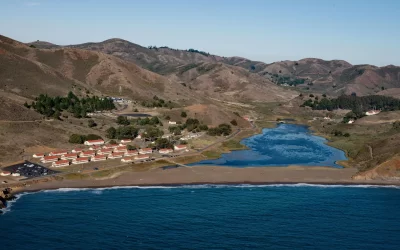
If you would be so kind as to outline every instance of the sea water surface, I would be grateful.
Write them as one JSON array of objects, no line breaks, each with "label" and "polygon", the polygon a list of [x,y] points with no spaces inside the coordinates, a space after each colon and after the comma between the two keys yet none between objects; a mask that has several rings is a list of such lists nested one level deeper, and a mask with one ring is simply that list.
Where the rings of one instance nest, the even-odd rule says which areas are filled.
[{"label": "sea water surface", "polygon": [[311,185],[291,185],[252,186],[246,185],[233,186],[203,185],[196,186],[94,189],[46,191],[21,196],[0,219],[0,228],[1,234],[0,249],[170,249],[364,249],[385,249],[396,250],[400,249],[400,189],[393,187],[353,186],[355,187]]},{"label": "sea water surface", "polygon": [[327,166],[341,168],[335,161],[347,160],[345,153],[338,149],[326,145],[327,139],[317,136],[311,134],[307,126],[291,124],[278,124],[276,128],[266,128],[262,130],[262,134],[255,135],[244,139],[240,142],[250,148],[247,150],[239,150],[224,154],[219,159],[201,161],[189,165],[212,165],[221,166],[244,167],[267,166],[283,166],[294,165],[317,166]]}]

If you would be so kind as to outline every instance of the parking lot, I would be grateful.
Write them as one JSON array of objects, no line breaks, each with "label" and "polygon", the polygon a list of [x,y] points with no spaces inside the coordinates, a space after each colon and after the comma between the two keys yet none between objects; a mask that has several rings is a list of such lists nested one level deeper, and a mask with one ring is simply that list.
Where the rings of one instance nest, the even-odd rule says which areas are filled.
[{"label": "parking lot", "polygon": [[27,161],[23,162],[25,163],[21,163],[10,166],[4,168],[5,171],[8,171],[12,173],[19,173],[21,177],[32,178],[43,176],[50,175],[58,173],[58,172],[47,168],[38,164]]}]

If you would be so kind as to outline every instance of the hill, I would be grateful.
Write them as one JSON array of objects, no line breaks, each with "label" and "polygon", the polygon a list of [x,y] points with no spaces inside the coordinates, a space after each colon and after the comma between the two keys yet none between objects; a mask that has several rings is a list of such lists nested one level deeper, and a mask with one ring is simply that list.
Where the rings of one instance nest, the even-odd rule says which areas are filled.
[{"label": "hill", "polygon": [[370,65],[354,65],[342,60],[334,60],[330,61],[314,58],[307,58],[296,61],[284,61],[268,64],[239,57],[222,57],[195,50],[183,50],[173,49],[166,47],[151,47],[147,48],[121,39],[110,39],[99,43],[90,43],[67,46],[69,47],[100,51],[104,53],[113,55],[135,63],[151,71],[165,75],[169,75],[174,72],[179,68],[189,67],[194,64],[203,63],[222,63],[243,68],[252,73],[256,73],[275,84],[296,86],[297,89],[308,92],[326,93],[331,95],[350,94],[355,91],[358,95],[366,95],[378,93],[382,88],[395,88],[400,87],[400,67],[391,65],[383,67],[378,67]]}]

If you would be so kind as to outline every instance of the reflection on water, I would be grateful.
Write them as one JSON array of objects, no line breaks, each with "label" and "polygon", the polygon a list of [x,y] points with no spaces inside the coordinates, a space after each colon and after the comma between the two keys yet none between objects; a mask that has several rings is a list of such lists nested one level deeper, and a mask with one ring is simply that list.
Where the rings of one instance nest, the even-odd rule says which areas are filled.
[{"label": "reflection on water", "polygon": [[311,134],[306,126],[290,124],[279,124],[276,128],[270,129],[263,129],[262,134],[257,135],[244,139],[241,143],[247,146],[249,150],[234,151],[230,153],[223,154],[221,158],[213,160],[208,160],[200,161],[191,165],[213,165],[241,167],[268,166],[283,166],[294,165],[323,166],[340,167],[335,161],[347,159],[343,151],[337,149],[326,145],[326,139]]}]

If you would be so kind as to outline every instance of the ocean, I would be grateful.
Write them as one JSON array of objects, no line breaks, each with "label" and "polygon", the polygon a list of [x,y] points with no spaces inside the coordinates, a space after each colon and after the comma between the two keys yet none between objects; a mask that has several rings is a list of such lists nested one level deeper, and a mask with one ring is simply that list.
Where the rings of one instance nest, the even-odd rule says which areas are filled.
[{"label": "ocean", "polygon": [[216,185],[183,186],[173,187],[134,187],[95,189],[64,189],[19,195],[4,214],[0,215],[1,245],[0,249],[168,249],[362,249],[385,249],[396,250],[400,249],[400,189],[396,187],[356,186],[297,185],[238,185],[234,186]]},{"label": "ocean", "polygon": [[331,147],[326,144],[327,140],[322,137],[311,134],[307,126],[292,124],[278,124],[276,128],[268,128],[263,129],[261,134],[255,135],[244,139],[240,142],[247,146],[248,150],[233,151],[229,153],[223,154],[220,158],[211,160],[206,160],[191,164],[189,165],[209,165],[220,166],[243,167],[272,166],[285,166],[292,165],[315,166],[327,166],[341,168],[336,162],[342,160],[347,160],[345,153],[338,149]]}]

